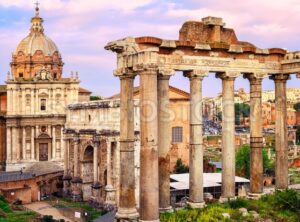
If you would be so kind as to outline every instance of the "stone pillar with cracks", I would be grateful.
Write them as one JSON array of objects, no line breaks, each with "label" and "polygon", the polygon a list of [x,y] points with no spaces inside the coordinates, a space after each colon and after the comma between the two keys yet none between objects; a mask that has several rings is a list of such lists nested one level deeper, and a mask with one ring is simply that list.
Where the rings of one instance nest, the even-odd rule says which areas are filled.
[{"label": "stone pillar with cracks", "polygon": [[135,77],[133,73],[128,72],[120,76],[121,87],[120,94],[120,172],[119,201],[119,205],[118,210],[116,216],[116,221],[136,221],[139,215],[136,208],[135,195],[135,180],[134,151],[134,110],[133,95],[134,77]]},{"label": "stone pillar with cracks", "polygon": [[141,139],[140,162],[140,221],[159,221],[159,187],[158,164],[158,132],[157,109],[157,82],[158,68],[154,65],[150,65],[146,67],[143,67],[140,73],[140,118],[141,126],[140,124]]},{"label": "stone pillar with cracks", "polygon": [[208,71],[196,70],[191,71],[187,71],[183,74],[190,79],[190,142],[189,165],[189,199],[188,204],[193,208],[201,208],[205,206],[203,195],[203,132],[203,128],[202,105],[202,82],[203,78],[207,75]]},{"label": "stone pillar with cracks", "polygon": [[102,187],[99,181],[98,166],[98,151],[100,147],[100,138],[97,136],[95,136],[94,139],[93,159],[93,179],[92,190],[93,198],[98,202],[100,198],[100,188]]},{"label": "stone pillar with cracks", "polygon": [[220,201],[225,201],[229,199],[235,198],[235,121],[234,98],[234,81],[236,77],[236,73],[233,74],[229,73],[217,73],[215,77],[222,79],[222,140],[222,189]]},{"label": "stone pillar with cracks", "polygon": [[159,71],[158,82],[158,136],[159,134],[158,143],[159,169],[159,207],[161,212],[169,211],[173,208],[170,205],[170,140],[170,127],[171,129],[170,122],[171,120],[169,102],[169,82],[170,76],[174,74],[174,70],[168,70],[164,69]]},{"label": "stone pillar with cracks", "polygon": [[65,197],[69,197],[70,195],[70,182],[72,178],[70,175],[69,168],[69,141],[68,139],[64,139],[64,144],[65,142],[64,149],[64,168],[63,185],[63,194]]},{"label": "stone pillar with cracks", "polygon": [[263,192],[263,159],[262,150],[263,146],[262,127],[262,78],[257,76],[253,74],[245,74],[244,77],[248,79],[250,83],[250,151],[250,191],[249,195],[255,197],[255,196],[259,197]]},{"label": "stone pillar with cracks", "polygon": [[275,124],[275,139],[276,163],[275,167],[276,185],[276,189],[284,189],[288,188],[288,151],[287,128],[287,110],[286,87],[286,83],[289,78],[289,74],[277,74],[271,76],[270,79],[274,80],[275,84],[275,119],[276,117]]},{"label": "stone pillar with cracks", "polygon": [[83,181],[82,180],[80,177],[79,172],[79,144],[80,142],[79,135],[74,135],[73,144],[74,142],[74,175],[71,181],[72,183],[72,199],[76,201],[81,201],[82,199],[82,195],[81,186]]}]

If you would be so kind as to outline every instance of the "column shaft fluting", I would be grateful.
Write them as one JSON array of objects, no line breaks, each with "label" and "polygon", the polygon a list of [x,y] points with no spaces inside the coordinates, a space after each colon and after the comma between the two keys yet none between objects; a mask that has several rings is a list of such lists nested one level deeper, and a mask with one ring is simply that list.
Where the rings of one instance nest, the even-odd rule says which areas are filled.
[{"label": "column shaft fluting", "polygon": [[120,77],[121,86],[120,97],[120,167],[119,206],[116,216],[118,220],[122,221],[122,219],[138,219],[138,214],[136,209],[135,194],[135,176],[134,153],[134,110],[133,91],[134,75],[128,75]]},{"label": "column shaft fluting", "polygon": [[219,76],[222,80],[222,189],[221,198],[230,198],[235,197],[235,121],[234,98],[234,78],[222,74]]},{"label": "column shaft fluting", "polygon": [[199,75],[194,71],[189,72],[185,72],[185,76],[189,77],[190,81],[190,139],[189,162],[189,203],[191,207],[203,207],[204,202],[203,195],[203,133],[202,100],[202,81],[204,77],[204,74]]},{"label": "column shaft fluting", "polygon": [[170,152],[169,154],[170,148],[170,126],[169,93],[169,80],[170,76],[159,76],[158,79],[158,136],[159,134],[158,143],[159,167],[159,206],[160,210],[166,210],[170,209]]},{"label": "column shaft fluting", "polygon": [[276,189],[286,189],[288,186],[288,151],[287,128],[287,115],[286,86],[286,82],[289,77],[289,75],[278,74],[271,77],[275,82],[275,139],[276,161],[275,171],[276,179]]},{"label": "column shaft fluting", "polygon": [[140,171],[140,220],[145,221],[154,221],[159,220],[159,193],[158,162],[158,147],[157,149],[158,141],[157,139],[158,135],[157,108],[157,70],[154,68],[145,70],[140,73],[140,114],[141,126],[140,130],[141,134]]}]

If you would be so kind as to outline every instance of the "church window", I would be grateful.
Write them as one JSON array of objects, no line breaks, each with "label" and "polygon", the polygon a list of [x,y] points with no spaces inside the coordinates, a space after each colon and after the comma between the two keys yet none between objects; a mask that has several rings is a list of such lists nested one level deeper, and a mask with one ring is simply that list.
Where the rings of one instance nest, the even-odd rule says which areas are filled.
[{"label": "church window", "polygon": [[22,78],[23,78],[23,73],[19,73],[19,77]]},{"label": "church window", "polygon": [[46,99],[41,99],[41,107],[40,105],[41,111],[46,111]]},{"label": "church window", "polygon": [[57,77],[57,73],[54,73],[53,76],[55,80]]},{"label": "church window", "polygon": [[183,128],[181,127],[173,127],[172,130],[172,143],[181,143],[183,140]]}]

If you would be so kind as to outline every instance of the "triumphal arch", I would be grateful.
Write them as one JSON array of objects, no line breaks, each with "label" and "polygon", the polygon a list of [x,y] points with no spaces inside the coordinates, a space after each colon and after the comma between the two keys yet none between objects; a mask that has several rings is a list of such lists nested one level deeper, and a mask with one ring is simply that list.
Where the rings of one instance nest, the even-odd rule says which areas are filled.
[{"label": "triumphal arch", "polygon": [[[251,109],[250,133],[251,139],[251,172],[250,195],[259,196],[263,191],[262,134],[262,115],[261,102],[262,80],[267,77],[274,80],[276,95],[276,188],[281,189],[287,188],[288,184],[287,129],[286,120],[287,116],[286,105],[286,83],[290,75],[300,73],[300,52],[289,52],[280,48],[261,49],[248,42],[239,41],[233,29],[225,28],[222,18],[206,17],[199,21],[191,21],[185,22],[180,30],[178,40],[167,40],[154,37],[130,37],[108,43],[105,48],[117,53],[117,67],[114,73],[121,80],[121,120],[120,138],[121,162],[120,171],[120,195],[119,206],[116,218],[120,221],[124,220],[159,221],[159,210],[170,210],[169,191],[169,177],[170,119],[168,114],[169,100],[168,90],[169,86],[169,80],[176,71],[182,71],[184,76],[190,80],[190,144],[189,203],[191,207],[200,207],[204,206],[203,193],[203,149],[202,126],[202,81],[210,73],[215,73],[216,77],[222,80],[223,107],[222,118],[222,199],[235,198],[235,163],[234,82],[237,77],[242,75],[249,80],[251,99],[250,103]],[[134,174],[134,141],[133,82],[136,75],[140,75],[140,93],[141,97],[140,112],[141,135],[140,182],[140,208],[136,209],[134,190],[135,181]]]}]

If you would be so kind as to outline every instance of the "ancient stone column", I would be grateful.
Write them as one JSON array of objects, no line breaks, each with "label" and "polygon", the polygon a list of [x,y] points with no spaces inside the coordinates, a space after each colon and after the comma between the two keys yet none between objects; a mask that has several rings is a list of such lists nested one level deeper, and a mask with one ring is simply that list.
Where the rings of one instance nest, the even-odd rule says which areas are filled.
[{"label": "ancient stone column", "polygon": [[120,81],[121,85],[120,90],[120,169],[119,206],[118,211],[116,215],[117,221],[128,220],[136,220],[138,217],[138,213],[136,208],[135,197],[135,180],[134,151],[134,114],[133,91],[134,75],[128,73],[120,77]]},{"label": "ancient stone column", "polygon": [[234,98],[234,82],[235,78],[233,75],[224,73],[219,73],[215,76],[222,79],[222,186],[221,201],[230,198],[235,198],[235,121]]},{"label": "ancient stone column", "polygon": [[26,127],[22,127],[22,159],[25,160],[26,158]]},{"label": "ancient stone column", "polygon": [[68,152],[68,147],[69,149],[68,144],[68,140],[66,140],[68,139],[64,140],[65,145],[64,146],[64,176],[67,175],[68,175],[68,165],[69,167],[68,159],[69,161],[68,157],[69,153]]},{"label": "ancient stone column", "polygon": [[198,70],[193,71],[188,71],[183,74],[190,79],[190,135],[189,170],[189,199],[188,204],[193,208],[199,208],[204,207],[203,190],[203,136],[202,101],[202,81],[207,72]]},{"label": "ancient stone column", "polygon": [[170,120],[169,99],[169,81],[170,77],[173,73],[173,70],[160,70],[158,78],[158,135],[160,135],[158,139],[158,145],[159,167],[159,205],[160,211],[167,211],[171,210],[170,201],[170,152],[170,131],[171,127],[170,123],[171,119]]},{"label": "ancient stone column", "polygon": [[92,186],[93,190],[92,189],[93,196],[95,199],[95,201],[99,201],[100,195],[100,190],[99,190],[101,187],[98,177],[99,179],[98,172],[98,151],[100,148],[100,140],[99,138],[95,136],[94,141],[93,159],[93,182]]},{"label": "ancient stone column", "polygon": [[35,148],[34,133],[34,127],[31,127],[31,160],[34,160],[35,158]]},{"label": "ancient stone column", "polygon": [[93,153],[93,181],[96,182],[98,181],[98,154],[97,156],[98,152],[98,146],[94,146]]},{"label": "ancient stone column", "polygon": [[59,154],[60,159],[63,159],[64,157],[65,144],[64,141],[63,137],[64,131],[64,127],[63,125],[59,126],[61,127],[60,140],[60,148],[61,146]]},{"label": "ancient stone column", "polygon": [[287,128],[287,112],[286,87],[286,83],[289,78],[289,74],[278,74],[270,76],[270,79],[274,80],[275,84],[275,140],[276,162],[275,170],[276,180],[276,189],[284,189],[288,188],[288,151]]},{"label": "ancient stone column", "polygon": [[56,159],[56,126],[52,126],[52,159]]},{"label": "ancient stone column", "polygon": [[11,162],[12,160],[12,151],[11,136],[11,127],[7,127],[6,135],[7,139],[6,137],[7,151],[7,162]]},{"label": "ancient stone column", "polygon": [[70,193],[69,192],[70,184],[70,180],[72,179],[69,172],[69,140],[67,139],[65,139],[64,142],[65,143],[64,148],[64,168],[63,185],[63,195],[66,197],[68,197]]},{"label": "ancient stone column", "polygon": [[112,147],[112,143],[108,138],[106,142],[107,152],[107,184],[105,188],[106,195],[106,199],[105,202],[109,204],[115,204],[115,190],[112,185],[112,178],[113,174],[112,169],[112,151],[111,153]]},{"label": "ancient stone column", "polygon": [[74,144],[74,175],[71,181],[72,183],[72,196],[73,200],[77,201],[81,201],[82,199],[82,193],[81,189],[82,179],[80,178],[79,169],[79,141],[80,143],[79,135],[74,135],[74,140],[73,138]]},{"label": "ancient stone column", "polygon": [[140,221],[159,221],[159,189],[158,166],[158,150],[157,146],[158,144],[157,99],[157,68],[153,67],[147,67],[147,69],[140,72],[140,119],[141,123],[140,128],[141,141],[140,158]]},{"label": "ancient stone column", "polygon": [[248,79],[250,83],[250,149],[251,147],[250,156],[250,195],[259,195],[263,193],[263,161],[262,150],[263,146],[262,127],[262,100],[261,96],[262,92],[262,78],[257,77],[253,74],[245,74],[243,77]]}]

